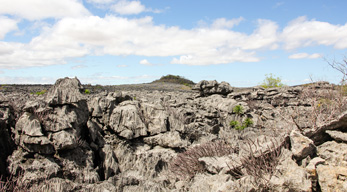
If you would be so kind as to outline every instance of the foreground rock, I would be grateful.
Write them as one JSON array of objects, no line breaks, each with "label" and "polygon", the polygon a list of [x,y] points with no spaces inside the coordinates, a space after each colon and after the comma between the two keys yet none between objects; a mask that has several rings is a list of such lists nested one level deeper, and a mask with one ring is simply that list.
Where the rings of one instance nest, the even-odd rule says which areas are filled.
[{"label": "foreground rock", "polygon": [[[341,112],[333,120],[317,125],[311,125],[310,113],[315,109],[310,99],[302,96],[306,87],[293,87],[264,89],[259,87],[237,89],[224,82],[202,81],[195,86],[198,96],[193,92],[153,90],[147,90],[124,92],[99,92],[95,94],[84,94],[82,85],[77,78],[60,79],[42,97],[28,94],[0,93],[0,138],[1,159],[0,170],[2,175],[11,174],[22,179],[32,191],[263,191],[346,191],[347,148],[345,138],[346,112]],[[316,88],[324,90],[333,90],[327,85]]]}]

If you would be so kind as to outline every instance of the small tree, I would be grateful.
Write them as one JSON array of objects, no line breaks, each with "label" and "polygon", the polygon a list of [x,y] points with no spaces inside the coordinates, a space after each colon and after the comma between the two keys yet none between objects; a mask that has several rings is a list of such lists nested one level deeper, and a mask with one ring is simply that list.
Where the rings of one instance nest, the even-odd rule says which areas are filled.
[{"label": "small tree", "polygon": [[262,84],[260,85],[264,88],[280,87],[285,86],[283,85],[285,84],[281,83],[281,80],[278,76],[277,79],[272,73],[264,75],[266,76],[266,77]]}]

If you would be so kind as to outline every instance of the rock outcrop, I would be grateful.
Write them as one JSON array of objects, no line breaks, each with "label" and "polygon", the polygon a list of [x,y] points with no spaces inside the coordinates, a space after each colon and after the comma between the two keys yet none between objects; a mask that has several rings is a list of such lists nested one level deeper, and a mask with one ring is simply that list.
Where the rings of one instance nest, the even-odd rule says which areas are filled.
[{"label": "rock outcrop", "polygon": [[[0,174],[5,177],[11,175],[18,179],[27,189],[41,191],[262,191],[347,191],[346,180],[347,176],[346,111],[342,106],[338,114],[332,114],[333,119],[325,122],[312,121],[312,112],[317,109],[317,103],[312,102],[313,98],[303,96],[307,87],[302,86],[264,89],[260,87],[246,88],[235,88],[224,82],[202,81],[196,85],[194,91],[142,90],[106,92],[100,91],[94,94],[84,94],[82,85],[77,78],[58,79],[45,95],[38,96],[22,93],[0,93]],[[311,88],[318,91],[335,91],[328,83]]]}]

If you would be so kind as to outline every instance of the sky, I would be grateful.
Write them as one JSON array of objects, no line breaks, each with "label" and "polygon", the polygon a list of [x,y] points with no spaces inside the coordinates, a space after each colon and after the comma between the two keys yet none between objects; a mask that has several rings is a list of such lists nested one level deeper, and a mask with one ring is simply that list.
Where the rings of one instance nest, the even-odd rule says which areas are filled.
[{"label": "sky", "polygon": [[76,77],[84,84],[113,85],[147,83],[169,74],[182,76],[195,82],[206,80],[226,81],[232,86],[243,87],[260,85],[268,73],[280,78],[285,85],[296,85],[316,81],[327,81],[338,84],[343,75],[330,67],[327,62],[342,62],[347,57],[347,1],[343,0],[261,0],[208,0],[82,0],[0,0],[0,84],[53,84],[58,78],[69,77]]}]

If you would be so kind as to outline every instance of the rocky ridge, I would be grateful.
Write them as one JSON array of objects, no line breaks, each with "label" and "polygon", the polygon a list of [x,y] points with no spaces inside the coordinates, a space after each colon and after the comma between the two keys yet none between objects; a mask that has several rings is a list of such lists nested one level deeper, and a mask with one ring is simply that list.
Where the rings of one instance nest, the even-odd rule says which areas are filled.
[{"label": "rocky ridge", "polygon": [[[264,89],[260,87],[241,89],[231,87],[227,82],[202,81],[193,88],[196,92],[188,91],[156,90],[109,91],[92,94],[84,94],[84,89],[78,78],[59,79],[43,96],[20,92],[0,92],[0,123],[1,127],[0,152],[0,172],[3,177],[11,175],[24,186],[30,190],[69,191],[347,191],[347,116],[346,97],[342,96],[335,102],[340,102],[338,106],[334,105],[336,95],[340,94],[330,84],[318,83],[308,87],[302,86]],[[327,95],[335,95],[329,99]]]}]

